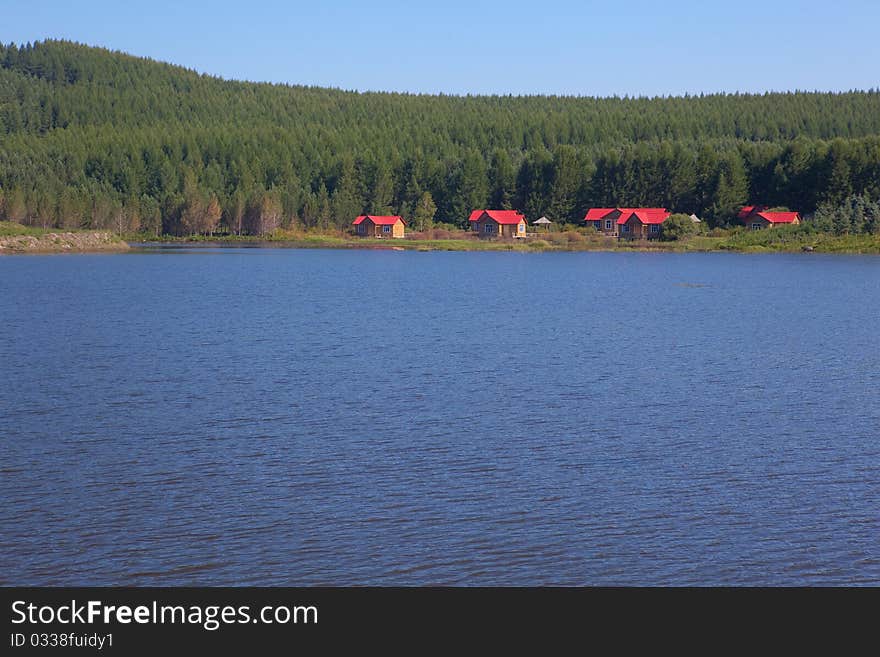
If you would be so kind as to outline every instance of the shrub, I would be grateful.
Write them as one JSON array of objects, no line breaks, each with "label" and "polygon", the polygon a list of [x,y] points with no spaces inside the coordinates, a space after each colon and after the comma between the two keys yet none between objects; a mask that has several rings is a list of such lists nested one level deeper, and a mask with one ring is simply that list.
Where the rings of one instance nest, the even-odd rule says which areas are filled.
[{"label": "shrub", "polygon": [[661,232],[660,239],[664,241],[675,241],[683,239],[697,232],[697,224],[694,223],[690,216],[682,213],[679,213],[670,215],[661,225]]}]

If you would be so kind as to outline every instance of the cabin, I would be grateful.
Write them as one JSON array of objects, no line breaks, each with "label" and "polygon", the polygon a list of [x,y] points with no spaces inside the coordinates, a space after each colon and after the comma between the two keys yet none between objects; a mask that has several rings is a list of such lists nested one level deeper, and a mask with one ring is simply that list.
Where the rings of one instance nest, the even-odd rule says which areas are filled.
[{"label": "cabin", "polygon": [[755,205],[751,206],[745,206],[738,212],[737,217],[738,220],[746,223],[748,219],[752,216],[764,211],[768,209],[767,206],[761,205]]},{"label": "cabin", "polygon": [[[662,223],[670,214],[665,208],[590,208],[585,217],[586,224],[593,227],[599,232],[609,236],[617,236],[638,239],[639,230],[632,234],[624,227],[635,211],[646,217],[662,217],[658,223]],[[637,228],[636,224],[629,225],[629,229]],[[656,236],[648,230],[648,235]]]},{"label": "cabin", "polygon": [[405,235],[405,228],[406,222],[399,216],[384,216],[362,215],[356,218],[353,223],[357,235],[361,237],[380,238],[403,238]]},{"label": "cabin", "polygon": [[662,223],[671,215],[668,210],[661,208],[636,208],[625,211],[618,220],[619,237],[623,239],[656,239],[660,237]]},{"label": "cabin", "polygon": [[520,212],[512,210],[474,210],[468,218],[473,231],[477,232],[480,237],[489,238],[501,237],[514,238],[526,238],[526,219]]},{"label": "cabin", "polygon": [[621,214],[621,210],[617,208],[590,208],[585,216],[585,221],[587,225],[593,227],[598,232],[608,235],[617,235],[617,221]]},{"label": "cabin", "polygon": [[801,223],[801,218],[798,212],[778,212],[762,211],[750,215],[744,220],[750,230],[761,230],[781,225],[797,225]]}]

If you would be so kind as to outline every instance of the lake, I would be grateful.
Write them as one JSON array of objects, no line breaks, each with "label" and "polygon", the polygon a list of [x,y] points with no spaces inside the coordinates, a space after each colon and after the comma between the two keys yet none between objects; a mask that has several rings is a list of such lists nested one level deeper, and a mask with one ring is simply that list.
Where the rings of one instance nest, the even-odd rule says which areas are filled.
[{"label": "lake", "polygon": [[0,445],[0,583],[7,585],[690,585],[827,585],[880,583],[880,258],[855,256],[638,253],[470,253],[220,248],[158,249],[128,254],[0,257]]}]

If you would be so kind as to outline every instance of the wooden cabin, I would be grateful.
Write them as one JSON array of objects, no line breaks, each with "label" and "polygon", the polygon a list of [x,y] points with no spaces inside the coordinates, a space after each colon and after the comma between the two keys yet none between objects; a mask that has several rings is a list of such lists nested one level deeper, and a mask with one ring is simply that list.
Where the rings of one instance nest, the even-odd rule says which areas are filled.
[{"label": "wooden cabin", "polygon": [[761,205],[753,205],[751,206],[744,206],[738,213],[736,218],[746,224],[749,218],[755,215],[768,209],[767,206]]},{"label": "wooden cabin", "polygon": [[526,219],[520,212],[512,210],[474,210],[470,215],[469,220],[472,230],[477,232],[480,237],[489,238],[505,237],[510,238],[526,238]]},{"label": "wooden cabin", "polygon": [[405,235],[405,228],[406,222],[399,216],[385,216],[363,215],[357,217],[353,223],[357,235],[361,237],[380,238],[403,238]]},{"label": "wooden cabin", "polygon": [[644,216],[663,216],[663,221],[670,213],[664,208],[590,208],[585,216],[584,220],[587,226],[591,226],[601,233],[610,236],[633,237],[622,228],[626,221],[631,217],[633,212],[640,212]]},{"label": "wooden cabin", "polygon": [[660,237],[662,223],[671,215],[668,210],[661,208],[637,208],[625,210],[618,220],[619,237],[623,239],[656,239]]},{"label": "wooden cabin", "polygon": [[587,225],[593,227],[596,231],[610,236],[617,235],[617,221],[622,213],[620,209],[616,208],[590,208],[587,213],[584,219]]},{"label": "wooden cabin", "polygon": [[751,230],[761,230],[781,225],[797,225],[801,223],[801,218],[798,212],[778,212],[762,211],[748,215],[745,220],[745,224]]}]

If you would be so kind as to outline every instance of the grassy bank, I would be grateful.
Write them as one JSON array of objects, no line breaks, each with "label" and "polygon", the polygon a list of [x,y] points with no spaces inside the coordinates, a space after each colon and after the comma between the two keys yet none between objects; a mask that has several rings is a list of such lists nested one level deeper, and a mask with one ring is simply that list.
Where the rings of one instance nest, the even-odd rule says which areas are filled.
[{"label": "grassy bank", "polygon": [[72,231],[62,232],[0,221],[0,253],[104,251],[126,250],[129,243],[143,243],[249,245],[263,244],[289,248],[341,248],[398,249],[422,251],[508,251],[531,252],[568,251],[649,251],[702,252],[723,251],[753,253],[772,252],[800,252],[811,249],[818,253],[880,254],[880,235],[837,235],[819,232],[804,226],[781,227],[770,230],[750,231],[741,228],[714,231],[710,234],[696,234],[677,241],[629,241],[606,237],[584,228],[558,230],[522,240],[485,240],[470,232],[455,230],[431,230],[409,234],[403,239],[373,239],[359,238],[343,231],[323,231],[279,230],[265,236],[219,235],[181,236],[130,234],[121,238],[108,231]]},{"label": "grassy bank", "polygon": [[620,242],[615,238],[609,238],[589,230],[579,228],[575,230],[561,230],[523,239],[481,239],[476,233],[460,230],[434,229],[421,232],[410,232],[404,239],[384,239],[362,238],[343,231],[322,231],[278,230],[263,236],[230,235],[162,236],[158,237],[140,234],[127,235],[125,239],[133,243],[139,242],[185,244],[263,244],[296,248],[364,248],[399,249],[425,251],[438,250],[457,251],[572,251],[609,250],[711,250],[717,241],[709,238],[688,243],[632,242]]},{"label": "grassy bank", "polygon": [[0,222],[0,254],[33,253],[46,253],[124,251],[130,248],[127,243],[118,236],[108,231],[89,231],[61,232],[33,227],[28,227],[9,222]]},{"label": "grassy bank", "polygon": [[784,227],[761,231],[748,231],[740,228],[690,236],[678,241],[630,241],[607,237],[585,229],[555,231],[522,240],[484,240],[470,232],[441,230],[410,233],[405,239],[375,239],[359,238],[343,232],[328,232],[280,230],[262,237],[229,235],[184,237],[133,235],[127,236],[128,241],[135,242],[242,244],[264,244],[294,248],[389,248],[423,251],[506,251],[532,252],[555,251],[645,251],[700,252],[725,251],[756,253],[765,252],[802,252],[807,248],[816,252],[835,253],[880,254],[880,235],[834,235],[800,227]]},{"label": "grassy bank", "polygon": [[817,231],[808,226],[777,227],[771,230],[749,231],[742,229],[733,230],[719,242],[718,249],[743,252],[800,252],[806,249],[811,249],[815,252],[865,254],[880,254],[880,234],[856,234],[836,235]]},{"label": "grassy bank", "polygon": [[17,223],[5,221],[0,221],[0,237],[23,236],[25,235],[36,236],[44,235],[52,231],[36,227],[25,226]]}]

